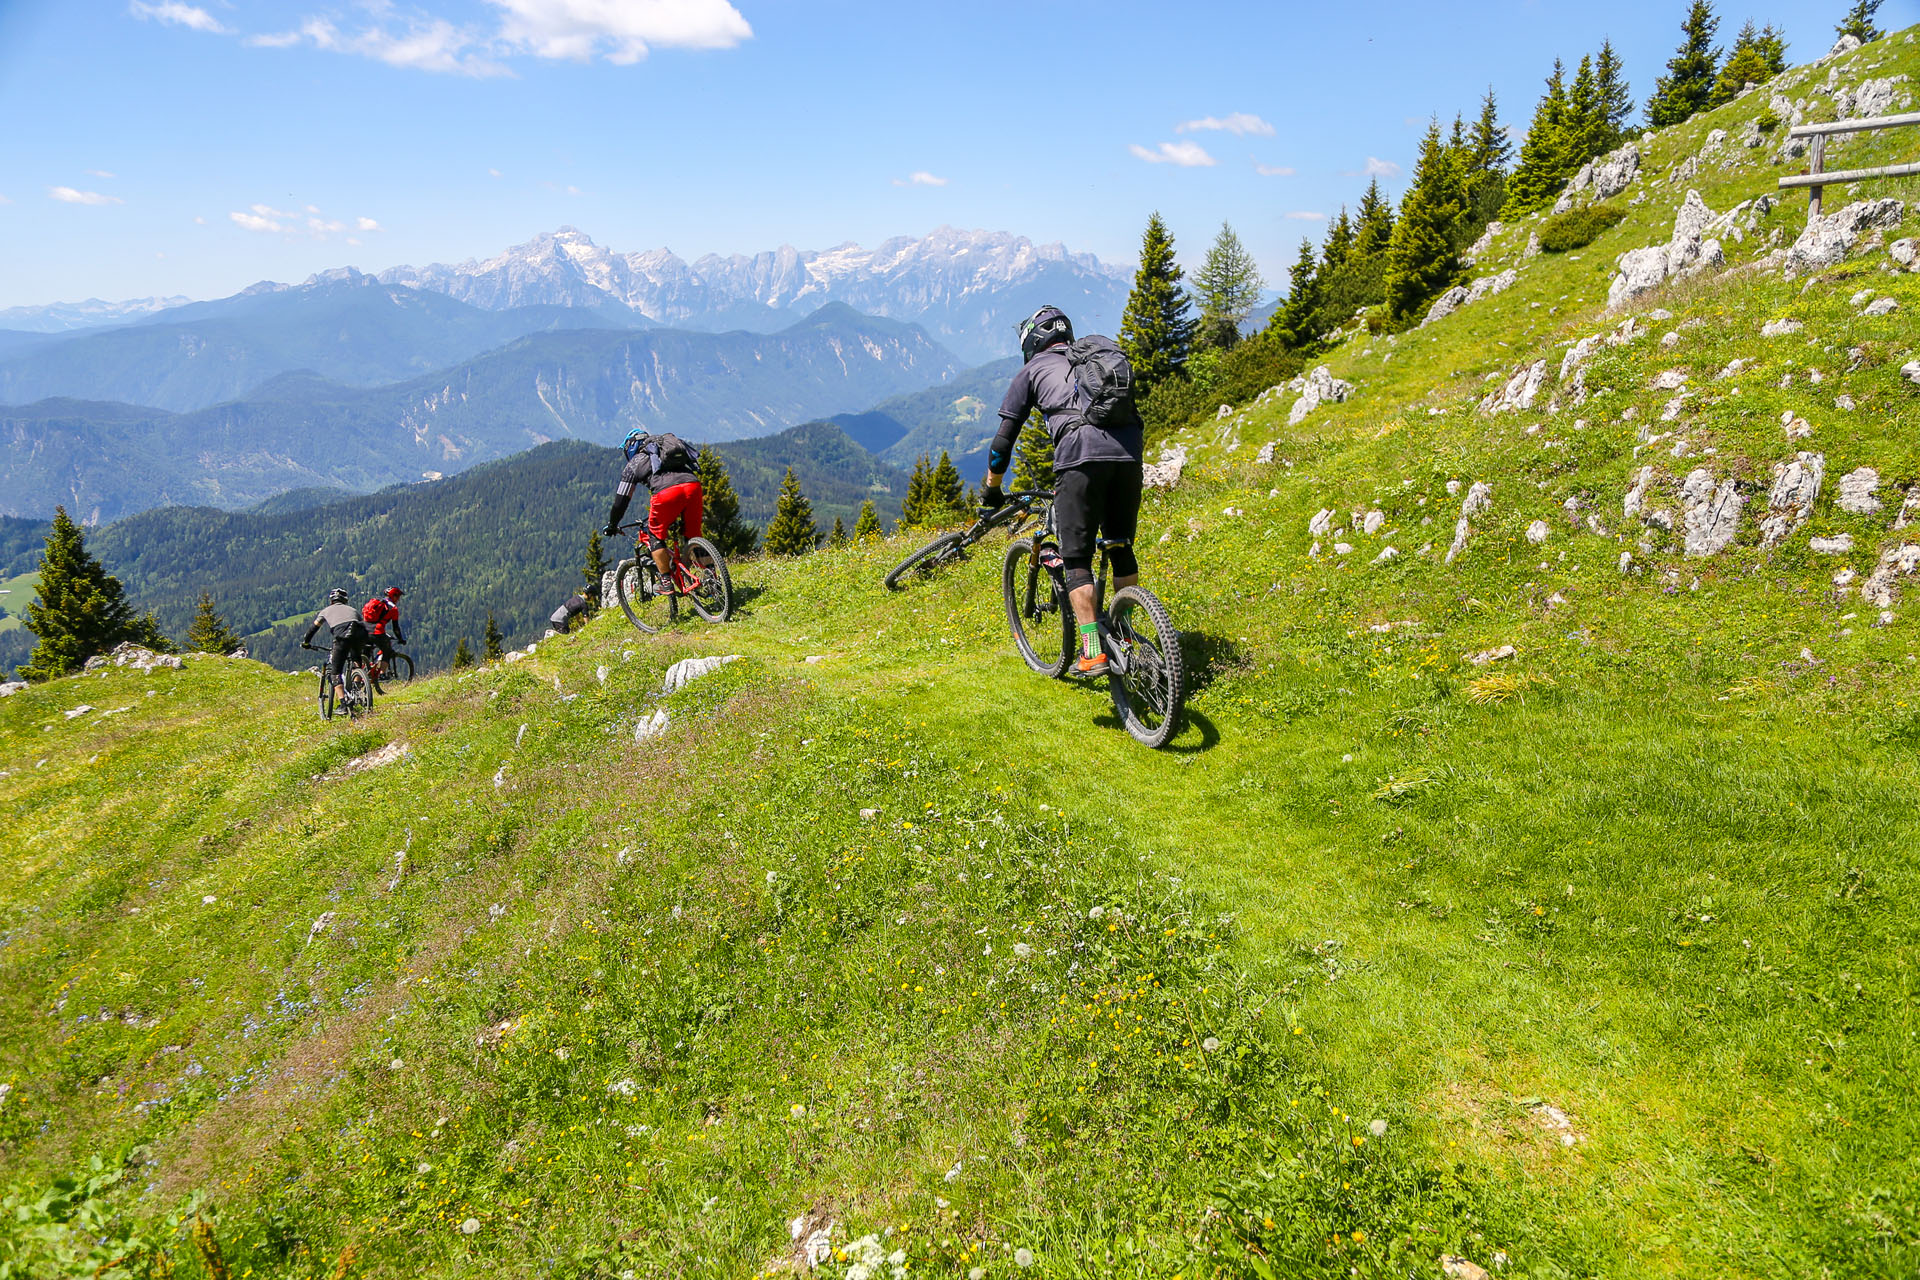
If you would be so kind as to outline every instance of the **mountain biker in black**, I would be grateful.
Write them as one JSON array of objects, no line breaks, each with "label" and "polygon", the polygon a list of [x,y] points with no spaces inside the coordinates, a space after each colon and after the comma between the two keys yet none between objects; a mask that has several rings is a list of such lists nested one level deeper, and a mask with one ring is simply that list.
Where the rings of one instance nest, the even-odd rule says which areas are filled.
[{"label": "mountain biker in black", "polygon": [[574,594],[550,616],[551,628],[561,634],[567,634],[575,618],[588,614],[597,605],[600,589],[598,584],[589,584],[580,592]]},{"label": "mountain biker in black", "polygon": [[1138,565],[1132,546],[1142,491],[1143,425],[1130,403],[1122,415],[1098,425],[1087,418],[1067,352],[1074,339],[1070,319],[1056,307],[1042,307],[1019,326],[1024,365],[1014,378],[1000,406],[1000,425],[989,451],[989,468],[980,501],[991,511],[1005,502],[1001,481],[1012,459],[1015,443],[1032,410],[1038,406],[1054,439],[1055,501],[1065,582],[1079,631],[1080,655],[1075,668],[1083,676],[1105,675],[1109,663],[1099,641],[1092,567],[1097,537],[1106,537],[1116,590],[1138,583]]},{"label": "mountain biker in black", "polygon": [[348,603],[349,597],[345,590],[336,588],[329,592],[327,605],[315,616],[302,641],[302,648],[308,647],[316,633],[324,627],[329,630],[332,642],[324,671],[335,686],[336,696],[345,698],[342,673],[345,664],[352,660],[364,660],[369,634],[360,613]]},{"label": "mountain biker in black", "polygon": [[633,492],[644,482],[652,494],[646,522],[647,540],[663,591],[674,591],[667,538],[674,520],[680,517],[687,538],[701,535],[704,497],[691,449],[672,432],[656,436],[637,429],[630,432],[623,443],[625,464],[602,536],[615,538]]}]

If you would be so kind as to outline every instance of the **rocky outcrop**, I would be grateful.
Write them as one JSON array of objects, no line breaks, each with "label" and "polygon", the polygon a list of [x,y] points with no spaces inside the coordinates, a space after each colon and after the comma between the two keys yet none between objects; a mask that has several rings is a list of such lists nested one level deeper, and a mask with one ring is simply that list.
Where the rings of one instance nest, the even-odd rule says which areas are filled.
[{"label": "rocky outcrop", "polygon": [[1780,318],[1763,324],[1760,332],[1762,337],[1774,337],[1787,336],[1801,331],[1804,326],[1800,320],[1792,318]]},{"label": "rocky outcrop", "polygon": [[1897,598],[1899,578],[1913,576],[1920,567],[1920,545],[1909,543],[1883,552],[1874,571],[1861,586],[1861,597],[1867,604],[1883,609],[1891,607]]},{"label": "rocky outcrop", "polygon": [[1327,536],[1331,531],[1333,518],[1335,514],[1332,510],[1323,508],[1309,521],[1309,534],[1315,538]]},{"label": "rocky outcrop", "polygon": [[1584,165],[1566,187],[1553,208],[1555,214],[1566,213],[1574,207],[1574,195],[1591,190],[1593,200],[1604,200],[1625,190],[1640,173],[1641,155],[1637,142],[1630,142],[1619,149]]},{"label": "rocky outcrop", "polygon": [[1187,449],[1184,445],[1174,444],[1163,448],[1158,462],[1145,465],[1143,469],[1143,484],[1146,488],[1173,489],[1179,482],[1188,459]]},{"label": "rocky outcrop", "polygon": [[1490,394],[1480,402],[1478,408],[1481,413],[1490,414],[1531,409],[1539,396],[1547,371],[1547,360],[1541,359],[1532,364],[1517,367],[1500,389]]},{"label": "rocky outcrop", "polygon": [[1326,402],[1343,403],[1353,392],[1353,384],[1333,377],[1328,366],[1320,365],[1303,377],[1298,377],[1287,385],[1300,394],[1289,414],[1289,425],[1298,425],[1320,404]]},{"label": "rocky outcrop", "polygon": [[725,655],[682,659],[670,665],[663,679],[662,695],[672,694],[694,680],[711,673],[728,664],[738,660],[741,655]]},{"label": "rocky outcrop", "polygon": [[1511,287],[1517,281],[1517,269],[1510,268],[1496,275],[1477,278],[1465,286],[1456,286],[1443,293],[1432,305],[1420,327],[1425,326],[1454,313],[1459,309]]},{"label": "rocky outcrop", "polygon": [[1763,547],[1772,547],[1784,540],[1810,517],[1824,478],[1824,457],[1820,453],[1798,452],[1793,461],[1775,465],[1773,472],[1774,479],[1767,498],[1768,513],[1760,523]]},{"label": "rocky outcrop", "polygon": [[1726,265],[1720,241],[1706,234],[1716,217],[1695,190],[1689,189],[1675,220],[1673,233],[1666,245],[1628,251],[1616,260],[1616,276],[1609,286],[1608,305],[1615,308],[1651,291],[1671,279],[1680,278]]},{"label": "rocky outcrop", "polygon": [[1842,477],[1839,482],[1837,504],[1842,510],[1856,514],[1872,514],[1881,510],[1883,504],[1875,494],[1880,482],[1879,474],[1874,467],[1862,466]]},{"label": "rocky outcrop", "polygon": [[1461,513],[1463,517],[1471,516],[1491,507],[1492,499],[1492,492],[1490,484],[1486,482],[1474,482],[1470,487],[1462,505]]},{"label": "rocky outcrop", "polygon": [[1746,501],[1731,478],[1717,485],[1710,472],[1702,467],[1689,473],[1680,487],[1684,526],[1684,554],[1690,557],[1704,557],[1716,554],[1730,545],[1737,533],[1740,514]]},{"label": "rocky outcrop", "polygon": [[1788,278],[1826,269],[1842,261],[1863,233],[1872,228],[1890,228],[1898,225],[1904,216],[1904,204],[1891,197],[1852,203],[1826,216],[1811,218],[1787,254],[1783,270]]},{"label": "rocky outcrop", "polygon": [[1465,265],[1472,266],[1489,251],[1497,238],[1506,229],[1503,222],[1496,220],[1487,225],[1482,234],[1462,256],[1462,260]]},{"label": "rocky outcrop", "polygon": [[[1854,88],[1842,88],[1833,95],[1837,117],[1844,120],[1873,117],[1887,114],[1896,106],[1896,98],[1905,98],[1904,94],[1897,94],[1896,86],[1908,80],[1905,74],[1866,80]],[[1835,137],[1849,137],[1855,135],[1847,134]]]},{"label": "rocky outcrop", "polygon": [[97,671],[109,665],[147,672],[157,669],[180,669],[185,665],[180,655],[156,653],[152,650],[130,642],[123,642],[106,655],[98,655],[87,660],[83,668],[87,671]]}]

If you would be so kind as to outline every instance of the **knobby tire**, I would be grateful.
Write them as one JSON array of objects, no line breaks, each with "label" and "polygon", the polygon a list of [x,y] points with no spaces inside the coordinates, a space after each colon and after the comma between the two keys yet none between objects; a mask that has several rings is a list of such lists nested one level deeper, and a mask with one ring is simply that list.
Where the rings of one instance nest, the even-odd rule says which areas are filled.
[{"label": "knobby tire", "polygon": [[1003,561],[1003,597],[1008,623],[1018,650],[1029,668],[1053,679],[1064,675],[1073,657],[1071,615],[1051,573],[1038,563],[1038,539],[1018,539],[1009,546]]},{"label": "knobby tire", "polygon": [[916,551],[887,574],[883,582],[888,590],[902,590],[901,584],[907,573],[916,570],[923,574],[929,573],[941,565],[960,558],[966,539],[964,530],[940,535]]},{"label": "knobby tire", "polygon": [[1124,657],[1125,673],[1116,668],[1108,675],[1109,690],[1115,712],[1135,740],[1151,748],[1163,747],[1179,730],[1184,713],[1185,675],[1178,633],[1166,608],[1151,591],[1136,585],[1117,590],[1106,613],[1106,639]]},{"label": "knobby tire", "polygon": [[732,600],[730,576],[724,557],[715,544],[702,537],[694,537],[687,540],[683,554],[687,569],[699,582],[687,599],[694,612],[710,623],[722,623],[730,617]]}]

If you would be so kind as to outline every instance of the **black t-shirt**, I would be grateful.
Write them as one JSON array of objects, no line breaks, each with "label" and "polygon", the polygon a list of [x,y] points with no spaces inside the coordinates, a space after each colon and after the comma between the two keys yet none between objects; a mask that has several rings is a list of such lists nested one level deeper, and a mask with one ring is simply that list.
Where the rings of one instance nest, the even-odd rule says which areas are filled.
[{"label": "black t-shirt", "polygon": [[1126,424],[1096,425],[1084,419],[1080,395],[1074,385],[1065,345],[1040,352],[1015,375],[998,412],[1003,421],[999,434],[1012,444],[1034,407],[1039,407],[1055,440],[1055,469],[1064,469],[1095,461],[1141,461],[1143,452],[1143,429],[1136,414],[1129,414]]}]

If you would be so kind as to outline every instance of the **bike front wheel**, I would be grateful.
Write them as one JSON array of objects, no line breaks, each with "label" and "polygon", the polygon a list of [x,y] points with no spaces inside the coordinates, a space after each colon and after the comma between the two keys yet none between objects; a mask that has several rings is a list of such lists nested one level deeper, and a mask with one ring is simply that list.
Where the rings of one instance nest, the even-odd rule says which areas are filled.
[{"label": "bike front wheel", "polygon": [[1070,612],[1052,574],[1039,561],[1039,544],[1035,539],[1020,539],[1010,545],[1003,561],[1003,595],[1008,622],[1021,657],[1032,670],[1054,679],[1064,675],[1073,654]]},{"label": "bike front wheel", "polygon": [[688,602],[696,613],[708,622],[719,623],[727,620],[731,612],[731,588],[730,577],[724,557],[714,544],[701,536],[688,539],[684,556],[688,573]]},{"label": "bike front wheel", "polygon": [[622,611],[634,627],[644,633],[653,634],[672,619],[671,600],[652,591],[655,571],[650,559],[644,566],[637,558],[620,561],[615,570],[615,589]]},{"label": "bike front wheel", "polygon": [[318,705],[321,718],[330,721],[333,717],[335,706],[335,686],[323,668],[319,681]]},{"label": "bike front wheel", "polygon": [[1179,731],[1184,709],[1184,671],[1179,636],[1165,607],[1153,593],[1136,585],[1115,592],[1102,632],[1113,669],[1109,676],[1109,689],[1115,713],[1135,740],[1153,749],[1162,746]]},{"label": "bike front wheel", "polygon": [[938,537],[916,551],[887,574],[883,582],[888,590],[902,590],[902,584],[910,574],[924,577],[942,565],[961,559],[966,536],[964,532],[952,532]]},{"label": "bike front wheel", "polygon": [[410,683],[414,677],[415,669],[413,660],[407,653],[395,653],[384,676],[385,682]]}]

